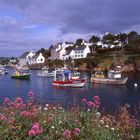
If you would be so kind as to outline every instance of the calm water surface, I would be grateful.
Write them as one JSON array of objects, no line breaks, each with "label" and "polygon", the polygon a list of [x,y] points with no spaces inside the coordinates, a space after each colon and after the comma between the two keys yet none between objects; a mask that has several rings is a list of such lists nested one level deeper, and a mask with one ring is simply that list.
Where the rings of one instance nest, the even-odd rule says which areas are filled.
[{"label": "calm water surface", "polygon": [[[73,105],[74,103],[79,104],[82,98],[86,98],[89,100],[91,100],[93,96],[97,95],[100,97],[101,101],[101,106],[106,108],[106,110],[110,112],[115,111],[118,105],[122,105],[126,103],[128,103],[132,106],[137,105],[140,101],[140,73],[132,73],[126,74],[129,78],[126,84],[127,85],[114,85],[94,84],[89,82],[90,74],[91,73],[82,73],[82,77],[86,77],[87,78],[87,82],[84,88],[67,88],[53,87],[51,83],[53,79],[52,78],[42,77],[38,77],[37,74],[40,71],[33,70],[35,71],[30,71],[31,73],[31,79],[29,80],[19,80],[11,79],[11,75],[14,71],[11,69],[7,69],[9,73],[8,75],[4,76],[0,75],[0,103],[2,103],[3,99],[7,97],[11,99],[13,99],[17,97],[22,97],[26,102],[28,98],[28,95],[27,97],[29,91],[33,91],[35,94],[35,98],[38,103],[45,104],[45,103],[60,104],[64,105],[68,107]],[[135,87],[134,86],[134,82],[138,84],[137,88]]]}]

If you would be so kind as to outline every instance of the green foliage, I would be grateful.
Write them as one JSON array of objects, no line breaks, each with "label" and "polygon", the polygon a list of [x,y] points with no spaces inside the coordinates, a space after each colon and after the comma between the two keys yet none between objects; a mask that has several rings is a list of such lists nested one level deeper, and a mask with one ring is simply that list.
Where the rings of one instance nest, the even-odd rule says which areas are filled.
[{"label": "green foliage", "polygon": [[75,45],[81,45],[81,44],[83,40],[84,39],[77,39]]},{"label": "green foliage", "polygon": [[114,39],[115,41],[115,36],[112,34],[110,33],[103,36],[103,42],[108,43],[106,44],[110,43],[113,43]]},{"label": "green foliage", "polygon": [[100,41],[100,38],[94,35],[89,39],[89,42],[94,43],[98,43],[96,42]]}]

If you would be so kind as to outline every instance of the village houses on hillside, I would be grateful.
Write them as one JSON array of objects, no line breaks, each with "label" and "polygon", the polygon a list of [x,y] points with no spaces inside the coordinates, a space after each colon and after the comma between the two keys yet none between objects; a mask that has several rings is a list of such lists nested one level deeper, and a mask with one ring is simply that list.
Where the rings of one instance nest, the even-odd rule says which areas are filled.
[{"label": "village houses on hillside", "polygon": [[43,53],[36,54],[38,53],[30,52],[26,52],[24,53],[18,58],[19,62],[19,65],[23,66],[27,65],[38,64],[46,62],[45,61],[45,57],[41,54]]},{"label": "village houses on hillside", "polygon": [[[81,44],[77,44],[72,42],[67,42],[65,41],[61,43],[59,43],[55,45],[50,48],[49,49],[50,53],[50,57],[46,57],[52,60],[56,60],[56,59],[60,60],[73,59],[86,58],[89,53],[93,53],[92,49],[91,49],[93,45],[97,45],[95,46],[102,48],[110,48],[119,47],[121,46],[121,42],[119,40],[115,40],[111,45],[111,43],[107,43],[108,41],[107,39],[105,43],[103,39],[104,38],[100,38],[96,43],[92,42],[89,42],[82,39],[79,40],[83,40],[79,43]],[[26,65],[39,64],[44,63],[46,58],[42,53],[26,52],[19,57],[19,63],[21,66]]]},{"label": "village houses on hillside", "polygon": [[67,48],[74,45],[74,43],[67,42],[59,43],[52,48],[51,51],[51,59],[53,60],[58,59],[62,60],[69,59],[75,59],[84,58],[86,57],[89,52],[90,54],[90,50],[89,46],[93,44],[83,40],[81,44],[82,45],[75,45],[77,46],[73,49],[69,50],[65,49]]}]

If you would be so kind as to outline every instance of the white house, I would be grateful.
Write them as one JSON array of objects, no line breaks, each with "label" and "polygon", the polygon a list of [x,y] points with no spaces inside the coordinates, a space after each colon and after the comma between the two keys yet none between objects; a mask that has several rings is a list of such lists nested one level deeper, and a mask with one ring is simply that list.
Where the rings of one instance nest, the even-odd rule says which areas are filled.
[{"label": "white house", "polygon": [[44,63],[45,61],[45,57],[41,54],[43,53],[38,54],[31,52],[26,52],[24,53],[20,56],[18,60],[19,60],[19,65],[21,66],[25,66],[33,64]]},{"label": "white house", "polygon": [[58,59],[63,60],[64,58],[64,56],[63,56],[66,52],[66,48],[70,46],[73,46],[73,43],[69,42],[65,42],[65,40],[63,43],[59,43],[52,48],[51,51],[51,59],[53,60]]},{"label": "white house", "polygon": [[65,54],[63,56],[63,60],[69,59],[73,59],[74,55],[74,51],[72,50],[67,50]]},{"label": "white house", "polygon": [[30,59],[30,64],[35,64],[44,63],[45,61],[45,57],[41,54],[43,53],[41,53],[33,55]]},{"label": "white house", "polygon": [[27,55],[31,52],[27,52],[23,53],[18,59],[19,61],[19,65],[23,66],[28,65],[27,59]]},{"label": "white house", "polygon": [[81,45],[84,45],[89,47],[89,46],[93,45],[93,43],[83,40],[82,41]]},{"label": "white house", "polygon": [[32,52],[31,52],[26,56],[26,60],[29,65],[31,64],[31,58],[36,54]]},{"label": "white house", "polygon": [[90,48],[88,46],[82,45],[80,46],[76,46],[76,48],[72,51],[74,51],[73,53],[73,57],[72,55],[73,59],[86,58],[88,53],[90,53]]}]

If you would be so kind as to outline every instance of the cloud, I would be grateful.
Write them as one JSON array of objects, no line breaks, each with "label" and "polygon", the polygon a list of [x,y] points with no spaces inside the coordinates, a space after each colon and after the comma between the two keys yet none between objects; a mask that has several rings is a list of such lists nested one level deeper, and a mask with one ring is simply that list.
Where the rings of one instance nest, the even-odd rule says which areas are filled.
[{"label": "cloud", "polygon": [[[11,43],[7,45],[3,46],[3,55],[5,55],[4,47],[8,53],[8,47],[14,50],[18,49],[17,50],[17,57],[21,50],[23,52],[28,48],[33,48],[37,50],[42,46],[46,48],[55,43],[65,40],[72,41],[78,38],[84,38],[88,39],[91,35],[96,33],[101,34],[108,32],[116,33],[124,31],[129,31],[134,29],[139,32],[140,20],[139,16],[140,10],[139,8],[140,2],[139,0],[135,0],[135,2],[130,0],[69,0],[71,1],[65,0],[5,0],[0,0],[0,42],[4,39]],[[23,44],[18,45],[20,40]],[[14,44],[12,43],[13,39],[15,42]]]}]

